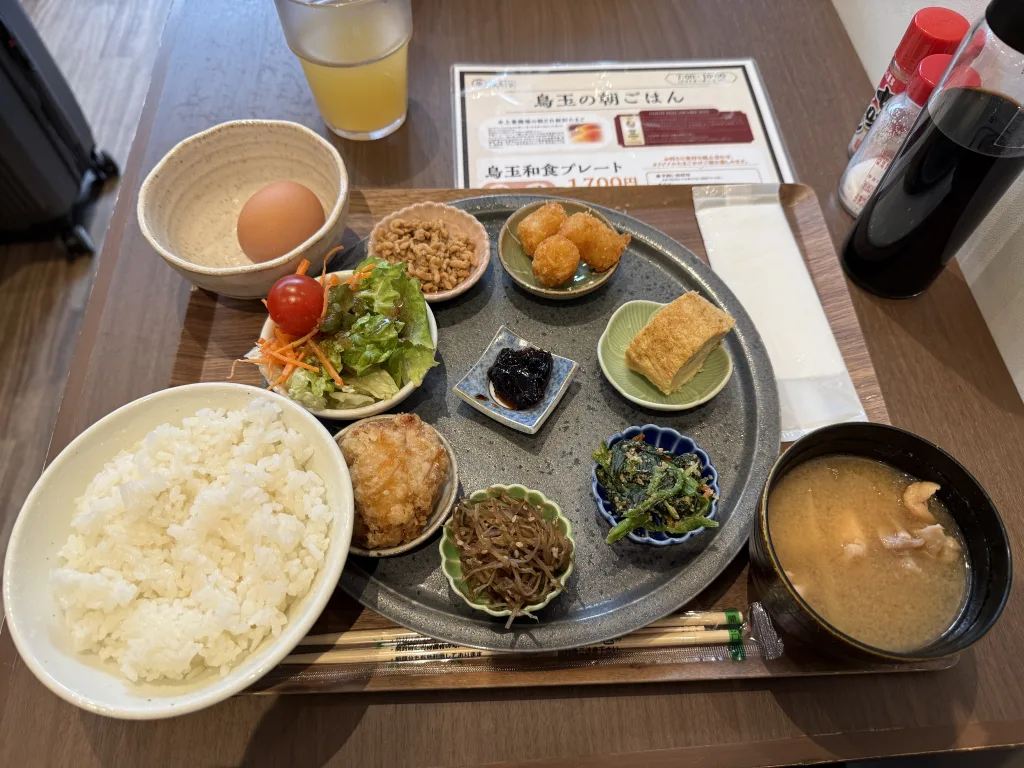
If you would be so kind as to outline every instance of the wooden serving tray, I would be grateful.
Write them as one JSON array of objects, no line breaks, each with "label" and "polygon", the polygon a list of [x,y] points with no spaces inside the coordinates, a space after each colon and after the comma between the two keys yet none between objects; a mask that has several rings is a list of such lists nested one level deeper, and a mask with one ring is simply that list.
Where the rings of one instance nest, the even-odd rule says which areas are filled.
[{"label": "wooden serving tray", "polygon": [[[368,690],[440,689],[778,677],[945,669],[956,663],[956,658],[916,665],[852,664],[828,659],[790,643],[781,658],[771,661],[751,657],[743,661],[681,661],[679,653],[647,654],[642,662],[610,655],[589,660],[512,656],[452,665],[410,663],[355,667],[332,665],[277,667],[253,688],[253,692],[318,692]],[[838,260],[814,192],[806,185],[781,185],[780,199],[866,413],[871,421],[888,423],[888,415]],[[259,302],[234,300],[193,289],[185,318],[170,385],[227,379],[232,361],[251,348],[265,318],[265,309]],[[685,185],[629,188],[544,189],[537,192],[576,198],[623,211],[673,237],[706,261],[706,255],[694,212],[691,190]],[[508,190],[398,190],[366,189],[352,192],[343,244],[353,246],[386,214],[413,203],[428,201],[446,202],[473,196],[502,193]],[[747,608],[752,599],[745,555],[739,556],[687,609]],[[314,633],[395,627],[392,622],[365,608],[338,590],[314,628]],[[258,385],[264,384],[252,366],[240,366],[233,380]]]}]

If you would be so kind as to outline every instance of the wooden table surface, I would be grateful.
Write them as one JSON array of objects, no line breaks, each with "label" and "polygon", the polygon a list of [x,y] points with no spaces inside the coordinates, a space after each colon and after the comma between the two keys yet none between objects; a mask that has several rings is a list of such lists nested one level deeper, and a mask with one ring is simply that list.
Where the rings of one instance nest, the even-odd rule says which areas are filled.
[{"label": "wooden table surface", "polygon": [[[1016,588],[1001,623],[950,671],[887,676],[496,691],[235,698],[202,713],[157,723],[115,722],[77,710],[47,691],[17,658],[6,632],[0,638],[0,764],[97,766],[258,764],[371,766],[509,764],[531,761],[536,766],[770,765],[1020,743],[1024,740],[1024,597]],[[799,179],[816,189],[837,246],[851,223],[835,201],[834,188],[846,159],[845,142],[871,87],[828,0],[698,0],[674,2],[595,0],[553,3],[548,0],[438,0],[414,4],[415,32],[410,48],[410,115],[406,126],[387,140],[369,144],[339,143],[355,187],[445,187],[452,183],[449,65],[455,62],[619,61],[753,56],[758,61]],[[190,288],[149,250],[134,221],[138,185],[163,154],[182,138],[229,118],[264,117],[291,119],[323,131],[298,64],[288,51],[269,0],[175,0],[105,246],[51,446],[51,457],[84,428],[119,405],[167,385]],[[942,444],[979,476],[1002,511],[1015,549],[1024,552],[1024,408],[958,269],[949,269],[922,299],[889,303],[850,289],[893,422]]]}]

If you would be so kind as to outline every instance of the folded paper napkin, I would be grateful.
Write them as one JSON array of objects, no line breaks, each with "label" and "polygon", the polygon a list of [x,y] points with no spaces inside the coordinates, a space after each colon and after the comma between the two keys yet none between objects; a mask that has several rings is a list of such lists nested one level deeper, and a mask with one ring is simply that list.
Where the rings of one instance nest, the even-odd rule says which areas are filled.
[{"label": "folded paper napkin", "polygon": [[867,420],[866,416],[780,202],[777,185],[695,186],[693,193],[696,215],[711,266],[738,298],[751,317],[767,349],[778,384],[783,441],[792,441],[815,429],[838,422]]}]

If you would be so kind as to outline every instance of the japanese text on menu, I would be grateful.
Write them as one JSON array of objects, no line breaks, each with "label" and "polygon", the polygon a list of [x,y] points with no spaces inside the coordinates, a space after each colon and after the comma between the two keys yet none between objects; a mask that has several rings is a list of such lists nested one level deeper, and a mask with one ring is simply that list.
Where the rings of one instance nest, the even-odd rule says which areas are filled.
[{"label": "japanese text on menu", "polygon": [[608,69],[485,69],[455,66],[456,107],[457,181],[461,187],[506,188],[777,182],[793,179],[767,105],[759,105],[749,83],[756,70],[749,61],[730,66],[697,68],[684,64],[642,69]]}]

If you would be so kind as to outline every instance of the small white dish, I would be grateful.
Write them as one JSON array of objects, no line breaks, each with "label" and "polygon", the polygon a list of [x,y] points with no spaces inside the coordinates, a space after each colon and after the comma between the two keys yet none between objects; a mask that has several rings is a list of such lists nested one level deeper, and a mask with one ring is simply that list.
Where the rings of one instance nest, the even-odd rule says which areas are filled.
[{"label": "small white dish", "polygon": [[[394,407],[407,398],[418,387],[411,382],[403,385],[392,398],[356,408],[342,409],[325,409],[319,410],[307,409],[309,413],[319,418],[341,420],[352,420],[361,419],[381,413]],[[428,304],[426,308],[431,338],[434,345],[436,355],[438,335],[436,322],[432,311]],[[261,330],[261,338],[269,340],[274,338],[273,332],[274,326],[272,319],[268,316]],[[337,274],[343,281],[352,275],[353,270],[344,270],[327,274]],[[279,385],[273,391],[287,398],[289,390],[283,385]],[[271,380],[268,376],[268,371],[261,364],[260,371],[269,384]]]},{"label": "small white dish", "polygon": [[[293,122],[268,120],[241,120],[223,123],[184,140],[169,151],[147,176],[138,195],[137,216],[142,234],[167,263],[195,286],[233,298],[263,298],[278,278],[293,273],[303,257],[310,261],[310,274],[318,274],[329,251],[341,241],[345,226],[350,184],[345,165],[335,146],[311,130]],[[314,192],[323,206],[326,222],[313,236],[287,254],[262,263],[254,263],[241,251],[236,232],[238,213],[251,196],[266,185],[278,181],[296,181]]]},{"label": "small white dish", "polygon": [[[447,439],[431,425],[423,422],[437,436],[445,450],[449,463],[448,475],[439,500],[419,536],[403,544],[393,547],[370,550],[364,549],[353,543],[350,547],[351,554],[364,557],[377,558],[389,557],[405,553],[418,547],[430,538],[445,522],[451,514],[458,494],[459,479],[457,458],[455,453]],[[335,441],[340,445],[342,438],[361,423],[394,418],[400,414],[385,414],[371,417],[349,425],[335,435]]]},{"label": "small white dish", "polygon": [[563,397],[578,367],[576,362],[552,353],[553,362],[551,374],[543,400],[533,408],[521,410],[508,408],[498,402],[489,381],[488,372],[502,348],[524,349],[530,347],[541,349],[538,345],[532,344],[502,325],[479,359],[453,389],[456,395],[478,411],[514,430],[528,434],[537,433]]},{"label": "small white dish", "polygon": [[[9,633],[27,667],[52,692],[76,706],[106,716],[125,719],[155,719],[181,715],[205,708],[249,687],[284,658],[308,632],[333,593],[348,555],[354,520],[353,496],[347,465],[330,432],[307,411],[287,399],[255,387],[231,383],[200,383],[163,390],[128,403],[95,423],[72,441],[43,472],[23,504],[11,534],[3,571],[3,597]],[[269,637],[223,676],[211,670],[194,680],[132,683],[124,677],[113,661],[102,662],[95,654],[76,654],[50,585],[50,571],[59,565],[58,553],[70,534],[75,501],[106,463],[163,423],[176,423],[204,408],[242,409],[255,399],[271,400],[282,409],[285,422],[308,439],[314,450],[310,466],[324,481],[328,500],[335,512],[327,555],[306,595],[288,609],[289,621],[278,636]]]},{"label": "small white dish", "polygon": [[429,303],[439,303],[456,297],[462,294],[479,281],[486,270],[490,260],[491,250],[489,237],[483,225],[471,214],[449,205],[431,202],[412,204],[390,214],[380,221],[371,232],[367,246],[367,254],[376,255],[376,245],[393,220],[424,221],[441,220],[448,226],[449,230],[468,237],[474,245],[477,262],[469,276],[454,288],[450,290],[430,293],[424,292],[425,300]]}]

